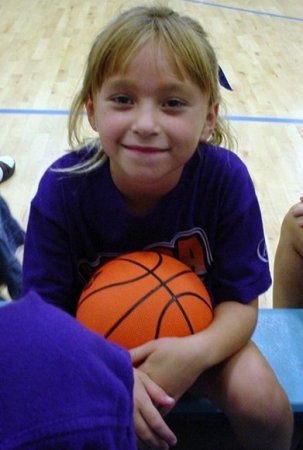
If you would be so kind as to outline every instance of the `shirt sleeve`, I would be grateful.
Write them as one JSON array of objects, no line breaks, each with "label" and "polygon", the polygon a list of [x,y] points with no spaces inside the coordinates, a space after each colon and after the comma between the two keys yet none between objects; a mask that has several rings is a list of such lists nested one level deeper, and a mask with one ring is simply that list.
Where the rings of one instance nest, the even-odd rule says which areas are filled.
[{"label": "shirt sleeve", "polygon": [[32,290],[37,292],[45,301],[58,306],[74,315],[75,299],[77,295],[74,270],[72,264],[70,245],[68,237],[68,229],[65,224],[65,210],[61,192],[62,188],[58,174],[49,169],[42,178],[39,184],[38,191],[31,204],[29,217],[25,241],[23,266],[23,280],[22,287],[23,295]]},{"label": "shirt sleeve", "polygon": [[213,287],[214,297],[217,303],[228,300],[234,300],[247,303],[253,300],[268,289],[271,283],[267,252],[260,208],[252,180],[245,165],[236,155],[232,155],[230,161],[225,168],[226,172],[221,179],[220,194],[213,269]]}]

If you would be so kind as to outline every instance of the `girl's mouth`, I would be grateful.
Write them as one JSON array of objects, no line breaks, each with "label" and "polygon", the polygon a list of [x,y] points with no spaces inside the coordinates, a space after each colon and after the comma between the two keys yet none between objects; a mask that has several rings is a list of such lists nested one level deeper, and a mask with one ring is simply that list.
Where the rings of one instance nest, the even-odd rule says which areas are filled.
[{"label": "girl's mouth", "polygon": [[129,145],[123,145],[124,148],[131,151],[134,151],[147,154],[152,153],[161,153],[167,151],[167,149],[159,148],[160,147],[147,146]]}]

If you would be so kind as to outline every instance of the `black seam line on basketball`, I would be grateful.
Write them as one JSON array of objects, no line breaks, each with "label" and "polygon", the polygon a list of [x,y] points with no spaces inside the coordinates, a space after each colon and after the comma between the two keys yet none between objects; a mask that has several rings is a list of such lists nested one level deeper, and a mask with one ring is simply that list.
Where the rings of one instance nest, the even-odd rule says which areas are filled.
[{"label": "black seam line on basketball", "polygon": [[[158,261],[152,269],[150,269],[143,264],[137,261],[122,256],[117,259],[129,262],[142,268],[146,270],[146,273],[137,277],[133,279],[129,279],[122,282],[113,283],[104,287],[96,289],[85,296],[81,300],[78,304],[77,308],[79,308],[82,303],[91,296],[98,292],[111,288],[127,284],[131,282],[137,281],[149,275],[151,275],[155,278],[160,282],[160,287],[167,287],[163,284],[169,282],[174,279],[174,278],[186,273],[191,273],[192,271],[191,269],[187,269],[179,273],[168,279],[163,282],[159,276],[154,273],[154,272],[161,264],[163,260],[163,255],[158,252],[152,252],[158,255],[159,259]],[[171,294],[173,292],[169,291]]]},{"label": "black seam line on basketball", "polygon": [[[151,274],[154,275],[153,271],[157,269],[161,264],[163,260],[163,258],[161,254],[157,252],[153,252],[155,253],[159,256],[159,260],[156,264],[152,269],[149,269],[142,264],[130,259],[121,256],[121,257],[117,258],[117,259],[125,261],[130,262],[145,269],[146,271],[147,272],[135,278],[126,280],[122,282],[119,282],[113,283],[102,288],[99,288],[91,292],[81,299],[81,301],[79,302],[77,307],[79,308],[82,303],[88,298],[96,293],[106,289],[119,286],[130,283],[131,282],[137,281]],[[99,272],[102,273],[102,270]]]},{"label": "black seam line on basketball", "polygon": [[163,282],[159,277],[154,277],[159,281],[159,285],[156,286],[145,295],[138,301],[118,319],[112,326],[104,335],[107,338],[111,335],[120,324],[142,303],[146,300],[158,290],[162,288],[165,288],[169,293],[171,298],[175,296],[174,295],[172,291],[167,287],[165,283],[167,283],[173,280],[179,276],[188,273],[192,273],[191,269],[187,269],[182,271],[177,274],[175,274]]},{"label": "black seam line on basketball", "polygon": [[177,274],[175,274],[170,278],[164,281],[155,273],[154,272],[161,264],[163,260],[163,255],[159,252],[152,252],[155,253],[159,256],[159,261],[157,265],[152,269],[147,268],[146,266],[139,262],[123,257],[123,256],[118,259],[123,260],[131,262],[147,270],[148,274],[152,275],[155,278],[160,282],[160,287],[158,288],[163,287],[173,296],[174,294],[166,284],[166,283],[171,281],[175,278],[186,273],[190,273],[193,271],[192,270],[188,268],[188,269],[182,271]]},{"label": "black seam line on basketball", "polygon": [[137,281],[149,275],[149,273],[145,273],[145,274],[139,276],[135,278],[124,281],[113,283],[110,284],[104,287],[103,287],[96,289],[88,294],[84,297],[81,300],[78,304],[78,308],[84,301],[96,293],[101,291],[104,290],[109,289],[113,287],[121,286],[127,284],[131,282]]},{"label": "black seam line on basketball", "polygon": [[165,306],[162,311],[159,318],[157,326],[155,335],[155,339],[158,339],[160,333],[161,323],[167,310],[171,305],[171,304],[176,303],[181,311],[182,314],[184,318],[187,323],[189,330],[192,334],[194,334],[194,330],[191,324],[187,314],[179,300],[183,297],[187,295],[190,295],[197,298],[205,304],[208,308],[213,316],[213,312],[212,309],[206,299],[205,299],[199,295],[194,293],[190,291],[188,291],[178,295],[178,298],[174,295],[171,299]]},{"label": "black seam line on basketball", "polygon": [[189,330],[191,334],[194,334],[194,331],[187,315],[182,306],[179,302],[174,295],[170,300],[165,306],[162,311],[159,318],[156,329],[155,338],[156,339],[158,339],[160,333],[161,323],[165,313],[170,306],[174,303],[175,304],[176,303],[181,311],[181,313],[183,316],[188,326]]},{"label": "black seam line on basketball", "polygon": [[[152,289],[148,294],[150,295],[151,295],[159,289],[163,287],[173,296],[173,294],[171,290],[166,286],[166,283],[168,283],[174,279],[174,278],[178,277],[187,273],[193,272],[189,269],[187,269],[183,271],[173,275],[173,276],[163,281],[157,276],[153,273],[147,273],[147,274],[148,275],[152,274],[159,282],[159,284]],[[126,284],[127,283],[139,280],[142,278],[145,278],[146,274],[145,274],[133,279],[122,282],[114,283],[104,287],[96,289],[86,296],[81,299],[78,304],[77,308],[79,309],[80,305],[91,296],[98,292],[115,287]],[[132,312],[136,307],[140,305],[140,301],[142,300],[146,300],[147,297],[148,298],[148,295],[147,296],[145,299],[145,297],[135,304],[129,311]],[[125,317],[123,316],[122,315],[121,319]],[[127,317],[126,315],[125,318]]]}]

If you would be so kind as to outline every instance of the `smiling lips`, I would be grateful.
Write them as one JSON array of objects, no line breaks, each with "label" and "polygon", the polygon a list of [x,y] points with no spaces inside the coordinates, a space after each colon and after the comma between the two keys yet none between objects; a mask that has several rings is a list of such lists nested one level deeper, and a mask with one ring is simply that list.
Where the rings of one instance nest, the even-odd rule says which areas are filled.
[{"label": "smiling lips", "polygon": [[155,147],[147,146],[129,145],[123,145],[124,148],[131,151],[134,151],[146,154],[157,153],[162,153],[168,150],[168,149],[164,148],[166,149]]}]

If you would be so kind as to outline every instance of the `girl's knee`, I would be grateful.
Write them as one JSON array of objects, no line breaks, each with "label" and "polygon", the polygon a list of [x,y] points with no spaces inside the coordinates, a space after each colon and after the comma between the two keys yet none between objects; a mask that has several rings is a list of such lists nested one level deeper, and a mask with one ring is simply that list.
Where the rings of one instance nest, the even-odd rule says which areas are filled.
[{"label": "girl's knee", "polygon": [[270,380],[261,377],[259,380],[260,384],[251,387],[250,391],[244,396],[239,392],[235,406],[238,410],[238,414],[255,422],[263,423],[264,426],[273,427],[285,420],[287,417],[290,418],[292,414],[290,405],[287,396],[277,380],[272,379]]},{"label": "girl's knee", "polygon": [[271,450],[284,450],[289,449],[292,437],[294,424],[293,413],[287,397],[283,389],[275,378],[267,373],[259,373],[253,384],[248,385],[248,389],[243,390],[239,389],[233,400],[233,404],[226,414],[240,441],[244,444],[244,448],[251,449],[261,448]]},{"label": "girl's knee", "polygon": [[250,343],[246,348],[232,358],[224,369],[222,390],[221,388],[222,405],[228,415],[230,413],[260,421],[271,422],[275,423],[280,421],[283,416],[290,417],[292,414],[291,409],[287,396],[285,392],[279,383],[273,371],[263,356],[254,344]]},{"label": "girl's knee", "polygon": [[254,343],[250,342],[243,349],[220,365],[209,372],[203,381],[208,381],[209,385],[205,392],[209,395],[209,399],[223,410],[230,422],[240,442],[248,449],[264,448],[271,450],[282,450],[289,449],[293,428],[293,414],[287,396],[277,379],[273,371]]}]

